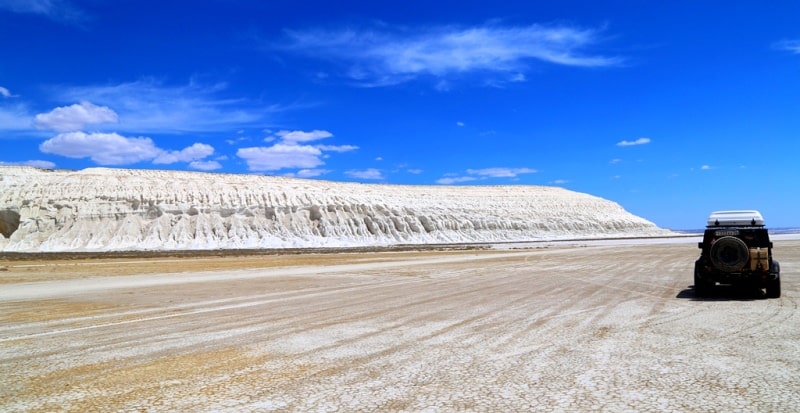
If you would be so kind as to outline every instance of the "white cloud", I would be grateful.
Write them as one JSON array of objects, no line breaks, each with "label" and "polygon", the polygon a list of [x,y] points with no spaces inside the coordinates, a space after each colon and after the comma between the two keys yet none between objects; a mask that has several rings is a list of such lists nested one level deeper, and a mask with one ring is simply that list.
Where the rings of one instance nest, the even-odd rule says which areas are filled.
[{"label": "white cloud", "polygon": [[558,185],[562,185],[568,183],[569,183],[569,181],[564,179],[557,179],[553,181],[552,180],[551,184]]},{"label": "white cloud", "polygon": [[168,151],[157,147],[151,139],[146,137],[127,137],[114,133],[87,133],[78,131],[62,133],[41,143],[39,149],[43,152],[77,159],[88,158],[100,165],[124,165],[147,161],[151,161],[155,164],[170,164],[178,162],[188,162],[192,168],[205,170],[214,169],[221,167],[217,161],[202,161],[206,157],[213,154],[214,150],[212,146],[198,143],[179,151]]},{"label": "white cloud", "polygon": [[537,170],[529,168],[487,168],[483,169],[468,169],[467,172],[470,175],[475,175],[483,177],[489,177],[493,178],[508,177],[512,178],[516,177],[521,174],[525,174],[536,173]]},{"label": "white cloud", "polygon": [[153,161],[154,164],[171,164],[179,162],[196,162],[205,158],[206,158],[214,153],[214,148],[208,144],[196,143],[188,147],[178,151],[165,151],[159,154]]},{"label": "white cloud", "polygon": [[787,51],[793,54],[800,54],[800,39],[796,39],[792,40],[784,40],[777,42],[773,44],[773,48],[778,50]]},{"label": "white cloud", "polygon": [[245,160],[250,171],[273,171],[283,169],[299,168],[308,169],[325,164],[321,159],[322,151],[312,146],[279,143],[269,147],[258,147],[240,148],[237,152],[237,156]]},{"label": "white cloud", "polygon": [[378,180],[385,179],[381,171],[374,168],[370,168],[365,170],[350,170],[345,172],[346,175],[352,177],[360,179],[374,180]]},{"label": "white cloud", "polygon": [[467,182],[476,180],[478,178],[467,176],[463,176],[459,177],[455,176],[453,177],[446,177],[438,179],[435,183],[446,185],[451,185],[457,183]]},{"label": "white cloud", "polygon": [[195,82],[178,86],[166,86],[152,78],[139,81],[99,86],[87,86],[59,89],[52,92],[54,99],[64,101],[89,101],[110,107],[119,115],[120,122],[113,129],[118,132],[141,133],[231,132],[250,127],[263,128],[268,121],[271,114],[287,109],[276,105],[265,105],[243,99],[222,98],[218,96],[228,87],[224,84],[203,85]]},{"label": "white cloud", "polygon": [[245,142],[250,140],[252,139],[246,136],[242,136],[236,138],[230,139],[226,139],[225,142],[230,145],[233,145],[237,144],[241,142]]},{"label": "white cloud", "polygon": [[461,127],[465,126],[464,122],[459,121],[457,122],[456,123],[457,126]]},{"label": "white cloud", "polygon": [[337,152],[341,153],[343,152],[347,152],[359,149],[359,146],[349,145],[337,145],[339,146],[331,145],[315,145],[314,147],[323,151]]},{"label": "white cloud", "polygon": [[[302,143],[307,143],[323,139],[329,138],[334,136],[331,132],[323,130],[314,130],[309,132],[296,130],[294,131],[282,130],[264,138],[264,141],[269,143],[276,141],[291,145]],[[359,149],[359,146],[349,145],[312,145],[321,151],[330,152],[346,152]]]},{"label": "white cloud", "polygon": [[281,138],[284,142],[291,143],[309,142],[331,137],[334,135],[328,131],[320,130],[314,130],[309,132],[301,131],[291,131],[283,130],[275,133],[276,136]]},{"label": "white cloud", "polygon": [[88,158],[101,165],[125,165],[153,159],[161,153],[150,138],[142,137],[133,138],[125,137],[115,133],[99,133],[69,132],[60,134],[43,142],[39,147],[42,152],[59,155],[71,158]]},{"label": "white cloud", "polygon": [[39,160],[27,160],[29,161],[13,162],[4,162],[0,161],[0,165],[7,166],[29,166],[44,169],[54,169],[56,165],[55,163],[49,161]]},{"label": "white cloud", "polygon": [[219,162],[211,160],[212,161],[204,161],[198,160],[189,162],[189,167],[193,169],[205,171],[209,171],[218,170],[222,168],[222,166]]},{"label": "white cloud", "polygon": [[602,39],[598,30],[564,26],[531,25],[527,26],[502,26],[490,24],[474,27],[445,26],[394,30],[385,25],[373,30],[327,30],[285,31],[289,41],[278,48],[293,52],[346,64],[348,68],[345,75],[365,86],[381,86],[402,83],[424,75],[440,77],[479,72],[490,73],[501,73],[512,81],[524,81],[524,72],[530,61],[536,60],[558,65],[589,67],[617,66],[623,61],[620,57],[606,56],[584,51]]},{"label": "white cloud", "polygon": [[712,166],[708,165],[702,165],[700,168],[700,170],[708,170],[715,169]]},{"label": "white cloud", "polygon": [[302,169],[291,175],[301,178],[311,178],[319,176],[326,174],[330,172],[330,170],[322,169]]},{"label": "white cloud", "polygon": [[7,88],[0,86],[0,96],[1,96],[5,98],[16,97],[16,95],[12,95],[10,91]]},{"label": "white cloud", "polygon": [[617,164],[623,161],[619,158],[615,158],[608,162],[611,164]]},{"label": "white cloud", "polygon": [[422,173],[424,171],[421,169],[408,169],[407,172],[413,174],[417,175]]},{"label": "white cloud", "polygon": [[112,110],[105,106],[98,106],[86,101],[82,101],[81,103],[63,107],[58,107],[47,113],[37,114],[34,119],[35,126],[40,129],[49,129],[61,132],[68,132],[82,130],[84,126],[89,125],[108,123],[117,123],[119,119],[118,115]]},{"label": "white cloud", "polygon": [[633,141],[622,140],[615,145],[619,146],[629,146],[642,145],[647,144],[651,142],[650,138],[643,137],[637,139]]},{"label": "white cloud", "polygon": [[[93,125],[92,132],[115,132],[124,135],[176,134],[213,132],[236,133],[244,128],[254,128],[263,129],[270,121],[271,114],[291,108],[274,105],[265,105],[256,101],[219,97],[227,89],[225,84],[203,85],[193,81],[187,85],[168,86],[151,78],[139,81],[107,85],[97,85],[70,87],[51,87],[48,91],[50,99],[59,102],[83,102],[76,105],[62,107],[40,115],[37,120],[30,111],[20,105],[12,110],[8,105],[0,108],[0,130],[32,129],[32,126],[63,132],[82,130],[87,125]],[[20,127],[24,120],[25,128]]]},{"label": "white cloud", "polygon": [[321,160],[329,156],[324,152],[346,152],[356,150],[358,146],[348,145],[302,145],[298,143],[307,143],[322,139],[333,137],[331,132],[323,130],[315,130],[308,132],[298,130],[294,131],[282,130],[266,137],[265,142],[270,142],[278,141],[274,145],[266,147],[256,147],[240,148],[236,155],[245,160],[250,171],[270,171],[299,168],[311,170],[325,163]]},{"label": "white cloud", "polygon": [[479,179],[498,178],[517,178],[518,175],[525,174],[537,173],[537,170],[530,168],[512,168],[498,167],[494,168],[472,169],[466,170],[467,176],[459,176],[456,174],[449,174],[435,182],[441,184],[450,184],[474,181]]}]

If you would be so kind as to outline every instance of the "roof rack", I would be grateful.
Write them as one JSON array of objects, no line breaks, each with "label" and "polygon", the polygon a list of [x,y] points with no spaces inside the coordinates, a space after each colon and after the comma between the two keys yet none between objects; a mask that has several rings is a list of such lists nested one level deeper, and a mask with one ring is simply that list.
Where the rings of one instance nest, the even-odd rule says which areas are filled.
[{"label": "roof rack", "polygon": [[760,212],[756,210],[737,210],[733,211],[715,211],[710,214],[707,221],[707,227],[743,226],[753,226],[762,227],[765,225],[764,220]]}]

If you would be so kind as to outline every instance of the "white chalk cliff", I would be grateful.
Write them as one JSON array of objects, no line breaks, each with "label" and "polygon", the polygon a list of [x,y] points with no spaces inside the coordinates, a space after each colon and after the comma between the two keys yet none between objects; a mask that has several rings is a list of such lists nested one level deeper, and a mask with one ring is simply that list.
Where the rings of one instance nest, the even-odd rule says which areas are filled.
[{"label": "white chalk cliff", "polygon": [[94,168],[77,171],[50,171],[27,167],[0,167],[0,251],[21,252],[222,249],[371,246],[375,245],[548,240],[584,238],[659,236],[671,233],[624,210],[620,205],[604,199],[555,187],[533,186],[416,186],[348,183],[250,175]]}]

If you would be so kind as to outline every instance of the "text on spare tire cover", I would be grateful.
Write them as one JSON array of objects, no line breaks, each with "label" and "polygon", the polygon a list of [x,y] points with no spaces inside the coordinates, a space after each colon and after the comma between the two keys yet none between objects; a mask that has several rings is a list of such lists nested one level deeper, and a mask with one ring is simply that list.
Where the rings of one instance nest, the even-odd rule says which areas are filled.
[{"label": "text on spare tire cover", "polygon": [[739,235],[739,231],[737,230],[719,230],[715,232],[715,235],[719,237],[722,236],[734,236]]}]

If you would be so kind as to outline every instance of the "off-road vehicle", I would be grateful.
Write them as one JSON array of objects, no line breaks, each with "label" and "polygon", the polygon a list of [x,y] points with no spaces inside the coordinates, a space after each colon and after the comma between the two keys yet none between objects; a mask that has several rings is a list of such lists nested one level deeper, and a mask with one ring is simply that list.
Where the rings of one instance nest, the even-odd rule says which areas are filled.
[{"label": "off-road vehicle", "polygon": [[724,284],[765,289],[767,298],[777,298],[781,295],[779,262],[773,259],[772,244],[762,216],[759,211],[717,211],[710,214],[704,234],[703,241],[697,245],[702,250],[700,258],[695,262],[694,279],[695,294],[700,297],[708,295],[716,284]]}]

